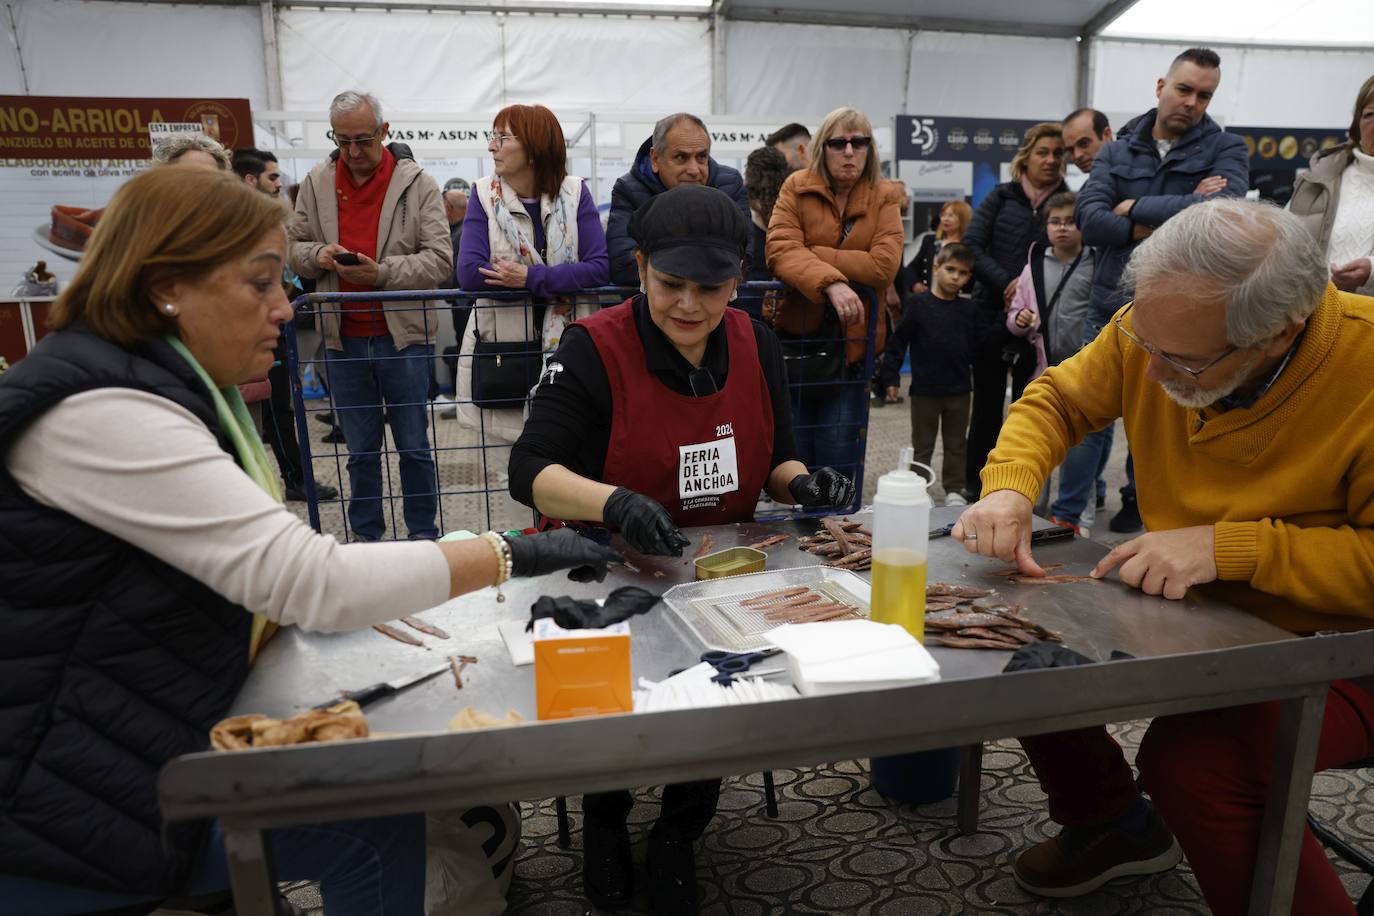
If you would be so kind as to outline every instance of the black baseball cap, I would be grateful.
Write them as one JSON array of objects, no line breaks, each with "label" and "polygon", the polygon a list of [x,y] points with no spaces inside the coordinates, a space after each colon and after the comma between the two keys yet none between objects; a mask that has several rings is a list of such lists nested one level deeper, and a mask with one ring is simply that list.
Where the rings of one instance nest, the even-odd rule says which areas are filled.
[{"label": "black baseball cap", "polygon": [[702,284],[717,284],[742,277],[741,263],[746,256],[751,234],[750,224],[734,201],[719,189],[698,185],[680,185],[655,196],[638,208],[630,220],[629,234],[656,270]]}]

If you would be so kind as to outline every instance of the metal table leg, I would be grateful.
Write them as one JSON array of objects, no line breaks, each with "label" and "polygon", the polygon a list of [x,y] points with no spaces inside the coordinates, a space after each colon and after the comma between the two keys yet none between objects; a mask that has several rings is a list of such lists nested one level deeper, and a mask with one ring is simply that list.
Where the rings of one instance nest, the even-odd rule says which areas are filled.
[{"label": "metal table leg", "polygon": [[1250,916],[1283,916],[1291,911],[1300,849],[1304,834],[1310,793],[1328,687],[1323,685],[1312,694],[1282,701],[1281,716],[1276,740],[1273,773],[1266,802],[1253,878],[1249,911]]},{"label": "metal table leg", "polygon": [[957,819],[958,829],[961,835],[970,835],[978,831],[983,753],[982,742],[961,748],[961,754]]},{"label": "metal table leg", "polygon": [[272,874],[266,832],[253,827],[237,825],[221,818],[220,826],[223,836],[236,916],[275,916],[275,884]]}]

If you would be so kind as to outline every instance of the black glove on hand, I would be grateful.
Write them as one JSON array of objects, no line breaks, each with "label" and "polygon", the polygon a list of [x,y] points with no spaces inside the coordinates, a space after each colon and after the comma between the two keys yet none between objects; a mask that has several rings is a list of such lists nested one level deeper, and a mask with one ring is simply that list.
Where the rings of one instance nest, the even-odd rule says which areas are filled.
[{"label": "black glove on hand", "polygon": [[624,620],[635,615],[646,613],[658,603],[659,596],[642,588],[628,586],[614,589],[600,606],[590,600],[576,600],[566,596],[556,597],[542,596],[531,606],[531,620],[526,629],[531,630],[535,619],[552,616],[557,624],[564,629],[601,628]]},{"label": "black glove on hand", "polygon": [[623,557],[608,547],[601,546],[567,527],[555,531],[507,539],[511,552],[513,578],[537,576],[565,569],[587,567],[587,573],[578,572],[583,576],[577,581],[603,580],[607,573],[607,564],[623,562]]},{"label": "black glove on hand", "polygon": [[831,467],[823,467],[811,474],[799,475],[789,483],[789,491],[796,502],[804,507],[811,508],[848,505],[854,499],[854,486],[852,481]]},{"label": "black glove on hand", "polygon": [[622,487],[616,489],[608,499],[603,510],[603,519],[618,528],[624,540],[639,552],[650,555],[681,556],[684,548],[691,543],[679,530],[664,507],[651,498]]}]

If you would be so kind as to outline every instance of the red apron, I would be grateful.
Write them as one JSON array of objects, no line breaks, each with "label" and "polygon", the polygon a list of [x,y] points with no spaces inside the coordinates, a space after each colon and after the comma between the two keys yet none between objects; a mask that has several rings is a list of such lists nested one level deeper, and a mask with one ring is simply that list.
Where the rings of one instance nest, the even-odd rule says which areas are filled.
[{"label": "red apron", "polygon": [[773,415],[770,395],[758,356],[754,333],[748,315],[730,307],[724,313],[729,368],[724,389],[704,398],[676,394],[647,369],[645,350],[637,332],[632,305],[628,301],[577,322],[589,332],[606,369],[612,397],[612,423],[602,482],[647,495],[662,504],[679,527],[724,524],[752,520],[759,496],[772,469]]}]

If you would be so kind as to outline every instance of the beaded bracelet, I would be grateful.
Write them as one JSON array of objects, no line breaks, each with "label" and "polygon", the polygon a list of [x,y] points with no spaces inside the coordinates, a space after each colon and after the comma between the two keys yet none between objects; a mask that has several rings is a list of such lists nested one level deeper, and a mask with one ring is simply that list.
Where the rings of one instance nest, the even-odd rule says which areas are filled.
[{"label": "beaded bracelet", "polygon": [[510,546],[504,537],[494,531],[488,531],[481,536],[492,548],[496,555],[498,564],[497,579],[494,584],[498,587],[511,578],[513,560]]}]

